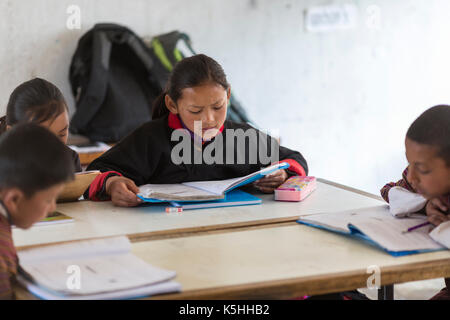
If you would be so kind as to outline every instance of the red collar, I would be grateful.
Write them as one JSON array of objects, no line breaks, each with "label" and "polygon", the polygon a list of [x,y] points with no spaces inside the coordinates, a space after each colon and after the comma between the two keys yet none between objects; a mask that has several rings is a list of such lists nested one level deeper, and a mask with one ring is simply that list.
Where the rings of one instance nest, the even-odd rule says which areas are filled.
[{"label": "red collar", "polygon": [[183,125],[182,125],[181,121],[177,115],[172,113],[169,113],[168,120],[168,126],[173,129],[183,129]]}]

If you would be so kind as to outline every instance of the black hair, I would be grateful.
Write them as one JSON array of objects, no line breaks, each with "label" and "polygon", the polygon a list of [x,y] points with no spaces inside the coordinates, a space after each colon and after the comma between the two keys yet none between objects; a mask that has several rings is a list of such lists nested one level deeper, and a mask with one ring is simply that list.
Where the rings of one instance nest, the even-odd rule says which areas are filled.
[{"label": "black hair", "polygon": [[203,54],[200,54],[185,58],[176,64],[170,75],[165,89],[156,99],[153,105],[152,118],[155,119],[162,117],[170,113],[166,106],[165,99],[166,94],[176,103],[182,94],[182,90],[186,88],[190,88],[211,82],[221,85],[226,91],[229,87],[225,73],[220,64],[213,59]]},{"label": "black hair", "polygon": [[36,124],[29,123],[16,125],[5,133],[0,138],[0,188],[18,188],[28,197],[32,196],[38,191],[44,190],[58,184],[72,180],[74,170],[69,149],[55,135],[45,128]]},{"label": "black hair", "polygon": [[421,144],[429,145],[437,147],[439,149],[438,156],[444,159],[448,167],[450,167],[450,105],[438,105],[428,109],[419,116],[411,125],[408,130],[406,135],[409,139]]},{"label": "black hair", "polygon": [[40,123],[54,119],[63,112],[68,110],[66,102],[60,90],[53,84],[41,78],[35,78],[21,84],[11,93],[6,110],[6,116],[0,118],[0,134],[6,131],[7,126],[13,126],[17,124],[30,122],[35,123]]}]

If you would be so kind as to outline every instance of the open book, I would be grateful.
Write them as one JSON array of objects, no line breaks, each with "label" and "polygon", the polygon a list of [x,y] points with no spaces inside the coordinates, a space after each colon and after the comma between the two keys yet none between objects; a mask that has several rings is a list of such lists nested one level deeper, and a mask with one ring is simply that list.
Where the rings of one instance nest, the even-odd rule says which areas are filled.
[{"label": "open book", "polygon": [[394,256],[400,256],[410,254],[440,250],[444,247],[432,239],[429,234],[430,228],[429,226],[417,229],[407,233],[402,233],[407,229],[420,224],[426,221],[426,217],[418,218],[404,218],[400,219],[392,216],[387,205],[342,212],[316,214],[300,217],[297,222],[303,224],[355,237],[369,242],[381,248]]},{"label": "open book", "polygon": [[19,251],[20,270],[18,279],[30,292],[43,299],[119,299],[132,298],[180,290],[180,285],[172,280],[176,275],[174,271],[165,270],[148,264],[131,253],[131,245],[127,237],[110,238],[87,240],[27,249]]},{"label": "open book", "polygon": [[147,184],[139,187],[140,191],[138,197],[147,202],[187,201],[204,201],[222,199],[225,197],[225,193],[237,188],[255,181],[279,169],[285,169],[289,167],[288,163],[282,162],[245,176],[231,179],[210,181],[200,181],[186,182],[179,184]]}]

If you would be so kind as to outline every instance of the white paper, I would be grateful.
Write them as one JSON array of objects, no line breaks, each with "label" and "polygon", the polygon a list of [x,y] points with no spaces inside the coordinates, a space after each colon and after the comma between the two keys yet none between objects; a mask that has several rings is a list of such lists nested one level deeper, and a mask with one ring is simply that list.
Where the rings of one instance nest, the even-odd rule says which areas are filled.
[{"label": "white paper", "polygon": [[426,226],[404,234],[403,232],[409,228],[420,224],[426,221],[426,217],[416,218],[403,218],[401,219],[393,217],[390,213],[387,206],[378,206],[369,208],[349,211],[323,214],[315,214],[300,218],[300,220],[314,224],[325,226],[329,228],[345,232],[350,232],[349,225],[351,224],[367,236],[376,243],[387,250],[396,252],[401,251],[427,250],[443,248],[428,235],[431,226]]},{"label": "white paper", "polygon": [[[176,276],[174,271],[168,271],[154,267],[130,253],[124,254],[96,257],[82,258],[48,262],[42,262],[35,264],[21,264],[22,268],[32,277],[35,282],[48,289],[70,295],[87,295],[128,289],[157,283],[169,280]],[[73,280],[72,276],[75,274],[72,266],[79,268],[80,282],[80,287],[75,289],[68,286],[68,282]]]},{"label": "white paper", "polygon": [[441,244],[447,248],[450,249],[450,221],[447,221],[442,223],[438,226],[430,233],[430,237],[437,242]]},{"label": "white paper", "polygon": [[390,211],[392,215],[396,217],[400,217],[409,216],[421,210],[425,205],[427,201],[422,195],[409,191],[399,186],[395,186],[390,189],[388,194],[389,200]]},{"label": "white paper", "polygon": [[[66,295],[90,295],[128,289],[149,285],[170,280],[176,275],[174,271],[165,270],[148,264],[131,253],[129,240],[125,237],[117,237],[113,238],[81,241],[65,244],[34,248],[19,252],[20,265],[36,284],[46,289]],[[68,285],[73,280],[76,276],[79,280],[75,281],[80,285],[72,286]]]},{"label": "white paper", "polygon": [[224,180],[208,181],[199,181],[187,182],[183,183],[184,185],[192,187],[201,190],[207,191],[217,195],[221,195],[231,186],[236,183],[240,182],[242,180],[242,176],[237,178],[228,179]]},{"label": "white paper", "polygon": [[82,146],[68,145],[71,149],[78,153],[90,153],[103,152],[108,150],[112,147],[111,146],[103,142],[96,142],[95,145],[91,146]]},{"label": "white paper", "polygon": [[130,252],[131,248],[131,245],[127,237],[124,236],[120,237],[115,237],[96,239],[91,239],[73,242],[38,247],[18,251],[18,255],[20,263],[23,264],[45,262],[60,260],[103,255],[120,254]]},{"label": "white paper", "polygon": [[150,198],[155,199],[172,201],[183,200],[207,200],[218,199],[222,198],[222,197],[210,192],[202,190],[181,184],[147,184],[139,187],[139,195],[145,198]]},{"label": "white paper", "polygon": [[428,250],[439,249],[443,247],[432,240],[428,233],[430,232],[431,226],[425,226],[412,231],[411,232],[403,233],[407,229],[425,222],[426,218],[407,218],[399,219],[391,216],[388,211],[376,217],[368,217],[364,219],[360,218],[353,220],[350,223],[356,227],[371,239],[385,249],[396,252],[403,251]]},{"label": "white paper", "polygon": [[234,178],[222,180],[210,181],[200,181],[186,182],[182,184],[206,191],[219,195],[221,195],[238,184],[249,179],[258,175],[264,176],[269,174],[279,169],[282,166],[286,163],[279,163],[272,166],[263,169],[245,176]]},{"label": "white paper", "polygon": [[111,292],[92,295],[71,295],[67,296],[63,295],[59,295],[48,291],[28,281],[19,275],[17,279],[26,289],[39,298],[47,300],[95,300],[118,299],[127,299],[136,298],[181,291],[181,285],[177,282],[173,281],[169,281],[147,286],[125,290]]}]

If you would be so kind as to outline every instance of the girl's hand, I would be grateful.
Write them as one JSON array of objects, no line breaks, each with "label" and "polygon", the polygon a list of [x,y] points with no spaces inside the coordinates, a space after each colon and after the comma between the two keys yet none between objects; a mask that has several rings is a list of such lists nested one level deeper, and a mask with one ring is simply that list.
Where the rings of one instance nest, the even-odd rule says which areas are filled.
[{"label": "girl's hand", "polygon": [[434,225],[437,226],[443,222],[447,221],[450,219],[449,218],[445,213],[448,209],[442,202],[439,198],[434,198],[427,202],[427,203],[425,208],[427,216],[428,221]]},{"label": "girl's hand", "polygon": [[136,206],[142,203],[142,200],[135,195],[139,193],[139,189],[132,180],[125,177],[119,176],[115,176],[110,178],[106,182],[106,193],[110,196],[112,201],[114,205],[124,207],[131,207]]},{"label": "girl's hand", "polygon": [[284,169],[280,169],[254,182],[253,184],[256,188],[265,193],[273,193],[275,189],[281,185],[288,177],[287,173]]}]

